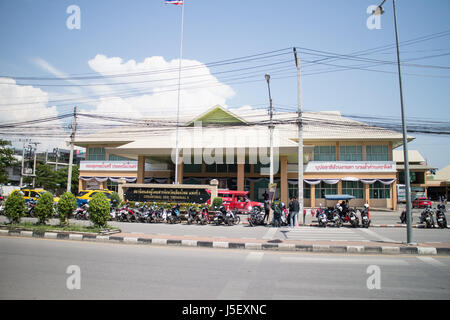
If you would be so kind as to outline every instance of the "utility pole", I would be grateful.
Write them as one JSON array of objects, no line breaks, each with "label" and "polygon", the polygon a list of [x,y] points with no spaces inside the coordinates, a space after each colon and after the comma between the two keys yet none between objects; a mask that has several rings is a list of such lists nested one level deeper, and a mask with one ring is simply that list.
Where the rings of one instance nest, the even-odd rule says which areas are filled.
[{"label": "utility pole", "polygon": [[[299,214],[303,212],[304,199],[303,180],[303,130],[302,117],[301,94],[301,78],[300,63],[300,59],[297,55],[296,49],[297,48],[293,47],[294,55],[297,71],[297,80],[298,102],[298,192]],[[305,215],[303,215],[303,224],[305,224]],[[298,222],[298,216],[297,219]]]},{"label": "utility pole", "polygon": [[21,169],[20,184],[20,188],[23,188],[23,176],[25,175],[24,171],[25,157],[25,143],[30,141],[30,139],[20,139],[18,140],[23,142],[22,154]]},{"label": "utility pole", "polygon": [[[37,144],[40,144],[37,142],[32,143],[35,145],[34,150],[34,155],[33,172],[33,188],[35,188],[36,176],[36,164],[37,148]],[[31,144],[30,145],[31,147]]]},{"label": "utility pole", "polygon": [[265,78],[267,82],[269,95],[270,105],[269,110],[270,122],[269,126],[270,134],[270,184],[273,184],[274,180],[273,178],[274,174],[274,170],[273,163],[274,159],[273,158],[273,128],[274,130],[273,121],[273,106],[270,89],[270,75],[266,74]]},{"label": "utility pole", "polygon": [[71,192],[72,169],[73,161],[74,142],[76,133],[76,127],[77,125],[76,120],[77,108],[75,105],[74,110],[74,114],[72,126],[71,141],[71,146],[69,160],[68,175],[67,188],[67,192]]}]

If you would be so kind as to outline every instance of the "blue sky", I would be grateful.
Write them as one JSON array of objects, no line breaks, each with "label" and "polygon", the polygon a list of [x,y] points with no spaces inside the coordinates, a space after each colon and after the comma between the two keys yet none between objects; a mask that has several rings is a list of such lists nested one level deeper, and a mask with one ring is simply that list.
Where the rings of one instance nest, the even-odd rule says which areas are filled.
[{"label": "blue sky", "polygon": [[[65,75],[90,74],[95,72],[88,62],[100,54],[109,57],[119,57],[125,62],[134,59],[138,64],[148,57],[161,56],[167,61],[179,58],[180,15],[182,7],[164,4],[164,0],[102,0],[90,1],[20,0],[10,1],[2,0],[0,4],[0,39],[2,43],[0,54],[0,74],[6,76],[54,76],[39,61],[44,61]],[[183,58],[206,63],[296,46],[311,49],[345,54],[395,43],[392,9],[392,0],[387,0],[384,6],[385,13],[381,18],[381,29],[369,30],[365,24],[369,16],[366,12],[367,6],[379,4],[380,0],[320,0],[316,1],[288,0],[283,1],[255,0],[185,0]],[[372,68],[395,73],[383,73],[355,70],[308,75],[309,71],[330,69],[330,66],[308,66],[304,63],[302,82],[302,97],[305,110],[338,110],[345,114],[368,115],[397,118],[400,122],[400,105],[395,65]],[[448,69],[405,67],[403,81],[406,116],[414,121],[422,118],[449,121],[448,109],[450,77]],[[400,42],[450,29],[450,2],[446,0],[397,0]],[[242,84],[227,83],[226,76],[218,74],[217,79],[232,88],[233,94],[223,95],[227,105],[234,108],[246,105],[262,107],[268,100],[264,73],[273,69],[261,69],[261,80]],[[413,134],[416,138],[408,147],[420,151],[432,166],[440,168],[450,164],[450,137]],[[272,61],[292,59],[292,70],[272,77],[271,88],[274,105],[294,109],[297,101],[295,66],[291,55],[285,55]],[[450,53],[450,35],[400,48],[403,60],[412,59],[441,54]],[[67,7],[74,4],[81,9],[81,30],[70,30],[66,27]],[[450,54],[437,57],[415,60],[410,63],[450,67]],[[373,59],[396,61],[395,50],[389,50],[366,56]],[[40,87],[51,95],[67,93],[67,88]],[[301,52],[302,61],[314,60],[319,57]],[[69,104],[55,107],[59,113],[72,110]],[[240,65],[210,71],[223,71]],[[342,65],[356,62],[338,61]],[[89,94],[88,90],[83,89],[82,94]],[[19,85],[27,81],[16,81]]]}]

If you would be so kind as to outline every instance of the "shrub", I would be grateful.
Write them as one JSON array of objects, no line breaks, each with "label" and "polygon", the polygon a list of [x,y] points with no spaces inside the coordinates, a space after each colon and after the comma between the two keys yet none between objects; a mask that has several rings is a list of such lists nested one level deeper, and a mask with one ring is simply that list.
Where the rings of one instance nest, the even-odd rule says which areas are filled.
[{"label": "shrub", "polygon": [[17,190],[11,193],[7,199],[5,203],[5,215],[9,220],[12,223],[20,223],[21,217],[25,215],[25,201],[21,192]]},{"label": "shrub", "polygon": [[116,208],[120,205],[121,201],[118,193],[117,192],[113,192],[111,196],[111,200],[110,198],[112,205],[113,203],[114,208]]},{"label": "shrub", "polygon": [[215,207],[220,207],[222,205],[223,201],[224,200],[220,197],[217,197],[213,199],[212,206]]},{"label": "shrub", "polygon": [[54,207],[53,204],[53,195],[47,192],[40,196],[36,204],[35,208],[35,212],[38,218],[38,223],[41,224],[45,224],[53,214]]},{"label": "shrub", "polygon": [[95,226],[102,227],[106,227],[107,222],[109,218],[110,212],[110,204],[107,198],[104,193],[100,192],[95,194],[89,202],[89,215],[91,222],[93,222]]},{"label": "shrub", "polygon": [[77,207],[77,204],[75,196],[70,192],[65,192],[60,198],[58,203],[57,206],[57,210],[60,221],[60,224],[64,225],[68,224],[68,220],[73,212]]}]

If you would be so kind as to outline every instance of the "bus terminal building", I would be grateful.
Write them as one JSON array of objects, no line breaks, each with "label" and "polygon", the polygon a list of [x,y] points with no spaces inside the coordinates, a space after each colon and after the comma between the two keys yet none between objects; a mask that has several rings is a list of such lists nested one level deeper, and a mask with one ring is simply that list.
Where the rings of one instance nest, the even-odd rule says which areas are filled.
[{"label": "bus terminal building", "polygon": [[[262,201],[269,184],[270,146],[269,116],[265,110],[226,109],[220,106],[215,106],[200,115],[180,118],[177,138],[176,119],[153,118],[146,121],[146,125],[128,126],[76,137],[75,145],[86,148],[86,160],[80,162],[79,175],[79,189],[107,189],[117,190],[117,181],[124,180],[128,183],[174,183],[177,170],[179,184],[209,184],[210,180],[218,179],[220,189],[241,190],[249,191],[250,199]],[[365,202],[374,208],[396,209],[397,168],[393,156],[393,150],[402,145],[402,134],[397,132],[369,125],[344,117],[338,112],[304,112],[302,116],[304,153],[302,159],[304,166],[304,206],[314,208],[325,204],[324,195],[329,194],[351,194],[356,198],[349,203],[353,206],[362,206]],[[281,112],[273,114],[274,181],[277,185],[277,195],[285,203],[298,194],[298,137],[297,112]],[[179,162],[175,171],[176,149],[178,140]]]}]

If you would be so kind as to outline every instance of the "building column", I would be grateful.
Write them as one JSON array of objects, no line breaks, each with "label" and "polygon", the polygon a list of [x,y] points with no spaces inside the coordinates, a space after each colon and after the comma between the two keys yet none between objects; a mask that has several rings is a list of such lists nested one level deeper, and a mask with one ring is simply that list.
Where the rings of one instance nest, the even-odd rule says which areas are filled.
[{"label": "building column", "polygon": [[370,206],[370,189],[369,184],[364,184],[364,202],[369,204]]},{"label": "building column", "polygon": [[395,180],[391,185],[391,190],[392,208],[395,212],[397,209],[397,183]]},{"label": "building column", "polygon": [[310,195],[311,205],[310,203],[311,208],[315,208],[316,206],[315,199],[316,201],[315,196],[315,185],[310,185]]},{"label": "building column", "polygon": [[255,194],[254,181],[250,181],[250,185],[249,196],[250,199],[255,200],[256,198],[255,199]]},{"label": "building column", "polygon": [[138,163],[137,178],[137,182],[138,184],[142,184],[144,183],[145,173],[145,156],[138,156]]},{"label": "building column", "polygon": [[84,180],[80,179],[79,180],[78,192],[82,190],[84,190],[83,185],[83,181]]},{"label": "building column", "polygon": [[182,156],[179,156],[179,164],[177,164],[178,166],[178,176],[176,180],[177,180],[179,184],[183,184],[183,174],[184,176],[183,169],[184,169],[183,158]]},{"label": "building column", "polygon": [[281,166],[280,179],[280,191],[281,201],[285,203],[286,205],[289,201],[288,186],[288,182],[287,161],[287,156],[281,156],[280,159]]},{"label": "building column", "polygon": [[237,166],[237,190],[240,191],[244,191],[245,184],[244,177],[244,167],[245,165],[241,163],[238,163]]},{"label": "building column", "polygon": [[342,181],[340,180],[337,185],[337,192],[338,194],[342,194]]},{"label": "building column", "polygon": [[238,149],[237,156],[237,190],[240,191],[244,191],[245,185],[245,153],[241,152],[240,153]]}]

